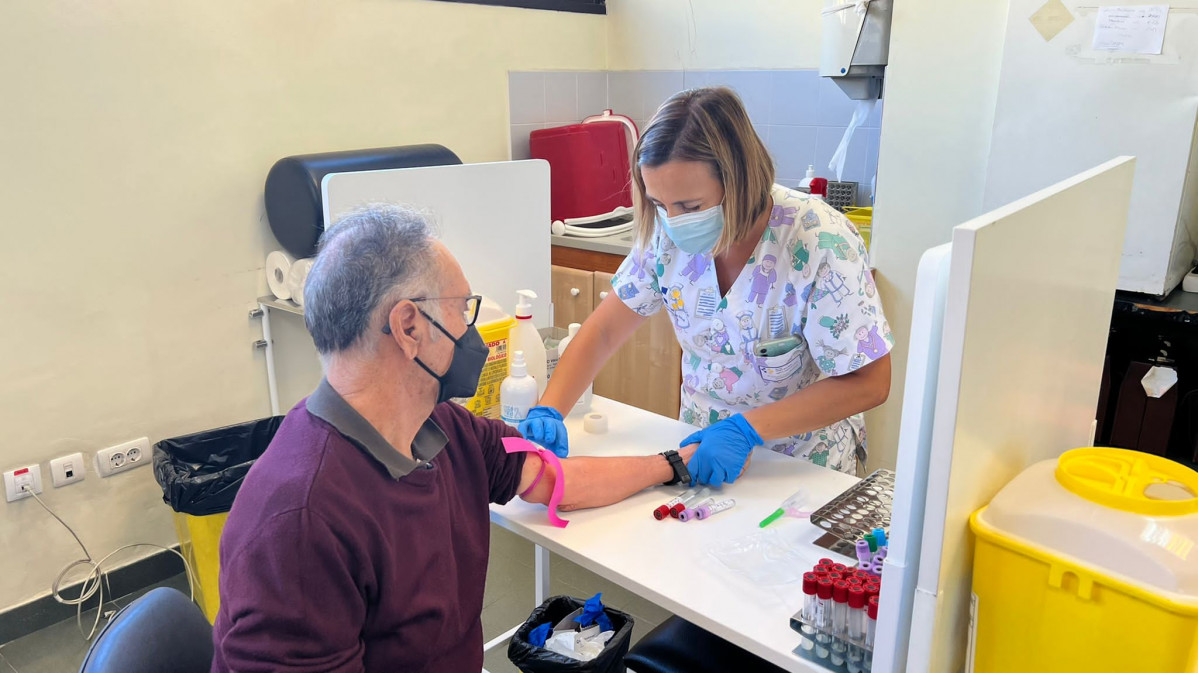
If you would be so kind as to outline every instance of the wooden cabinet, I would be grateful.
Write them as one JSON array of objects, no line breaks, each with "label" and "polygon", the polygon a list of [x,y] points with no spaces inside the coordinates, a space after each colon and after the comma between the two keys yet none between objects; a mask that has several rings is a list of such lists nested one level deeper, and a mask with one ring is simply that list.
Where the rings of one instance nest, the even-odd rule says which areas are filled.
[{"label": "wooden cabinet", "polygon": [[553,323],[555,327],[567,328],[570,323],[581,323],[587,318],[593,309],[593,299],[595,284],[594,272],[558,266],[553,266],[551,279],[552,283]]},{"label": "wooden cabinet", "polygon": [[[680,405],[681,353],[670,319],[665,311],[660,311],[643,324],[609,360],[594,380],[594,393],[676,419]],[[581,322],[612,290],[612,274],[605,271],[554,265],[552,269],[552,287],[555,326],[565,327],[571,322]],[[601,268],[613,268],[609,259],[586,265]]]}]

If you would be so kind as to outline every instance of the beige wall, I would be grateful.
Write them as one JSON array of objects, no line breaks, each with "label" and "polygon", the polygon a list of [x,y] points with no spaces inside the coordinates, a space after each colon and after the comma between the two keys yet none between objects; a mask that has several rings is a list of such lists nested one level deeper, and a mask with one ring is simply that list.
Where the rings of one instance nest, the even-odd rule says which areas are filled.
[{"label": "beige wall", "polygon": [[[95,555],[135,541],[170,543],[175,535],[150,468],[102,480],[90,468],[84,484],[51,489],[45,461],[73,451],[87,452],[147,434],[152,440],[268,415],[264,363],[250,343],[261,334],[246,312],[253,298],[265,292],[261,269],[264,252],[274,244],[264,219],[261,185],[272,162],[288,154],[438,141],[473,163],[508,158],[506,71],[545,68],[601,69],[606,65],[603,17],[413,0],[346,0],[315,2],[220,0],[14,0],[0,4],[0,201],[4,204],[5,260],[0,267],[0,468],[42,462],[48,503],[76,527]],[[30,500],[0,506],[0,610],[47,592],[59,568],[81,555],[69,536]]]},{"label": "beige wall", "polygon": [[609,27],[607,35],[609,67],[613,70],[810,68],[818,68],[821,0],[607,0]]},{"label": "beige wall", "polygon": [[894,2],[892,36],[885,86],[885,109],[882,123],[871,255],[889,319],[898,347],[893,350],[894,376],[890,401],[870,415],[871,467],[893,467],[896,458],[915,276],[919,259],[927,249],[950,241],[952,228],[981,213],[983,195],[1005,31],[1008,0],[937,0],[918,4]]}]

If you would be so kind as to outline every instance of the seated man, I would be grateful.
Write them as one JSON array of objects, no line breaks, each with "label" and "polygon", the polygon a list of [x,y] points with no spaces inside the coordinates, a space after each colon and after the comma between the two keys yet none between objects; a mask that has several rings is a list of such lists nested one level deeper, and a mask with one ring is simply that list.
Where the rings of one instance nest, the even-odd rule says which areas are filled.
[{"label": "seated man", "polygon": [[[557,479],[536,454],[506,454],[500,439],[519,434],[501,422],[476,417],[448,399],[473,396],[488,350],[474,326],[479,302],[450,251],[430,236],[429,226],[419,212],[396,206],[373,206],[348,215],[326,233],[305,289],[305,321],[325,366],[325,380],[289,412],[270,445],[245,478],[224,530],[220,553],[220,609],[214,629],[215,671],[413,671],[478,673],[483,663],[481,613],[489,545],[489,503],[505,503],[518,493],[527,501],[546,504]],[[563,459],[565,477],[564,510],[603,506],[676,477],[665,456]],[[695,446],[678,452],[688,461]]]}]

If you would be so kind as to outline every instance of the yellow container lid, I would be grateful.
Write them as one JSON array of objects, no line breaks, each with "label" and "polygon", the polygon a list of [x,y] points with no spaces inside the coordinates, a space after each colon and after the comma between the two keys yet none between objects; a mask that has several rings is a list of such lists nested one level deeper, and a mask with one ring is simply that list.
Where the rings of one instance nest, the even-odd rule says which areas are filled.
[{"label": "yellow container lid", "polygon": [[[1055,474],[1058,481],[1066,488],[1084,498],[1117,510],[1155,516],[1178,516],[1198,513],[1198,473],[1166,458],[1125,449],[1091,447],[1070,450],[1060,456]],[[1177,499],[1166,499],[1172,490]]]}]

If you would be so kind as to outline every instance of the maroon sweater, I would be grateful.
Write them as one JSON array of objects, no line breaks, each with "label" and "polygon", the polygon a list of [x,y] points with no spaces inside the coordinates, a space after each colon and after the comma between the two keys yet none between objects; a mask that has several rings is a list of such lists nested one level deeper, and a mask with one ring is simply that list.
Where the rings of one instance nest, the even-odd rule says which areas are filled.
[{"label": "maroon sweater", "polygon": [[[504,503],[516,495],[524,454],[506,455],[500,438],[517,433],[500,422],[477,418],[455,403],[439,404],[412,448],[431,460],[401,475],[378,460],[381,437],[362,430],[363,419],[325,384],[313,395],[343,406],[333,424],[309,411],[305,400],[290,411],[264,455],[250,471],[237,497],[221,539],[220,610],[215,624],[213,672],[288,671],[479,672],[483,663],[481,613],[489,546],[489,502]],[[428,434],[437,437],[430,452]]]}]

